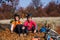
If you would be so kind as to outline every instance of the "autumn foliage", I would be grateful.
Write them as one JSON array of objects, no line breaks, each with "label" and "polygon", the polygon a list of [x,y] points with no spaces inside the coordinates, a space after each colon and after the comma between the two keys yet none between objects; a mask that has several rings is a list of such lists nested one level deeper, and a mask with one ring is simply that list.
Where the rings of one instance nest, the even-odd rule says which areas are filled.
[{"label": "autumn foliage", "polygon": [[[44,8],[42,8],[42,4],[41,3],[39,4],[39,0],[37,1],[37,3],[35,3],[35,1],[32,1],[33,3],[30,3],[30,5],[27,7],[25,9],[21,7],[17,11],[16,8],[13,7],[13,5],[11,6],[11,5],[6,5],[6,3],[3,2],[2,7],[0,7],[0,19],[10,19],[10,18],[13,18],[13,15],[16,13],[20,15],[20,17],[25,17],[27,13],[31,13],[33,15],[33,17],[60,17],[60,4],[55,3],[54,1],[53,2],[51,1],[48,5],[45,6]],[[11,2],[13,2],[12,0]],[[36,5],[35,5],[36,4]]]}]

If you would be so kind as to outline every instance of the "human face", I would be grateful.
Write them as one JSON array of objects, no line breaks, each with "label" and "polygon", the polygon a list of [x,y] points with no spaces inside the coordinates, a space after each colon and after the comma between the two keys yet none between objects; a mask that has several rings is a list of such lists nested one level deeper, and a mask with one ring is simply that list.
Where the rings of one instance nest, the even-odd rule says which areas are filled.
[{"label": "human face", "polygon": [[17,15],[15,18],[16,21],[19,21],[19,17]]},{"label": "human face", "polygon": [[30,17],[26,20],[31,21],[33,19]]}]

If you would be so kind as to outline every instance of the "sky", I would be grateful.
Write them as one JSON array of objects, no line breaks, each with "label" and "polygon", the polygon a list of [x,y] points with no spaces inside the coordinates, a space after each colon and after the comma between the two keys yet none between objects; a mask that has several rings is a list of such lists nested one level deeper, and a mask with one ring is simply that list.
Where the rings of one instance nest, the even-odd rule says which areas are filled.
[{"label": "sky", "polygon": [[[33,1],[29,0],[19,0],[19,4],[17,5],[17,9],[19,9],[21,7],[25,8]],[[51,0],[41,0],[41,1],[43,5],[44,8],[47,4],[48,6],[48,4]],[[6,1],[7,4],[11,5],[11,2],[7,3],[9,2]],[[57,2],[57,0],[53,0],[53,1]],[[60,2],[60,0],[58,0],[59,4]],[[2,0],[4,1],[6,0]],[[0,3],[0,5],[1,5],[1,4]]]},{"label": "sky", "polygon": [[[29,0],[19,0],[19,4],[18,7],[21,7],[25,8],[33,1]],[[42,0],[40,1],[44,4],[43,7],[47,5],[51,0]]]},{"label": "sky", "polygon": [[[19,0],[19,4],[18,7],[22,7],[25,8],[33,1],[29,0]],[[43,5],[43,7],[47,5],[51,0],[41,0],[41,1]],[[56,2],[57,2],[57,0],[52,0]],[[60,2],[59,0],[58,0],[59,2]]]}]

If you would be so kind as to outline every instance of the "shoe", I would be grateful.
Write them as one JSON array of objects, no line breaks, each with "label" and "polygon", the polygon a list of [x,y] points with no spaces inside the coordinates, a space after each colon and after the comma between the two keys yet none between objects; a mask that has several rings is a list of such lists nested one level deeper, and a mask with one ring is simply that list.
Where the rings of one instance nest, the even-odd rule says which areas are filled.
[{"label": "shoe", "polygon": [[19,36],[23,36],[23,34],[19,34]]},{"label": "shoe", "polygon": [[13,31],[11,31],[11,34],[13,34]]},{"label": "shoe", "polygon": [[27,36],[27,34],[24,34],[24,36]]}]

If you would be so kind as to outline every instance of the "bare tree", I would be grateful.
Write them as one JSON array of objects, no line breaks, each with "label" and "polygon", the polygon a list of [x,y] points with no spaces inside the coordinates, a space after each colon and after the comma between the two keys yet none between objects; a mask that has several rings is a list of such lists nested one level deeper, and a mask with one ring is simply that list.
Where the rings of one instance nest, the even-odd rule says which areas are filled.
[{"label": "bare tree", "polygon": [[[19,0],[5,0],[4,2],[3,0],[0,0],[0,4],[3,4],[4,3],[5,4],[6,3],[6,6],[8,4],[8,6],[12,6],[13,8],[11,9],[12,10],[12,12],[15,12],[16,8],[19,2]],[[8,3],[5,2],[7,1]],[[11,3],[9,4],[9,3]],[[10,4],[12,4],[10,5]]]},{"label": "bare tree", "polygon": [[16,10],[16,8],[19,2],[19,0],[10,0],[12,3],[14,13]]},{"label": "bare tree", "polygon": [[[0,15],[3,15],[1,16],[0,17],[2,18],[0,19],[8,18],[6,19],[12,18],[13,14],[15,13],[16,7],[18,4],[19,0],[7,0],[3,1],[5,0],[0,0],[0,4],[1,4],[0,8],[0,12],[1,14]],[[11,5],[10,6],[10,4],[11,4]],[[7,14],[7,15],[6,16],[6,14]]]},{"label": "bare tree", "polygon": [[35,8],[39,8],[37,7],[42,6],[42,4],[40,0],[32,0],[33,3]]}]

